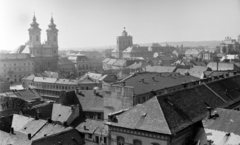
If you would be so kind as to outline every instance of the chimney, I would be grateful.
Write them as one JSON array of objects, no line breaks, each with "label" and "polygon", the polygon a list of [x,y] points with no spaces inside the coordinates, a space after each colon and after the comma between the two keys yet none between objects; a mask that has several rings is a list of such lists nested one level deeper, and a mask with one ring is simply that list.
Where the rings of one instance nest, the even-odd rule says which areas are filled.
[{"label": "chimney", "polygon": [[226,133],[226,137],[229,137],[231,134],[230,133]]},{"label": "chimney", "polygon": [[67,127],[68,126],[67,121],[64,121],[63,124],[64,127]]},{"label": "chimney", "polygon": [[48,123],[52,123],[52,122],[51,118],[49,118],[47,119]]},{"label": "chimney", "polygon": [[229,73],[226,73],[225,76],[226,78],[229,77]]},{"label": "chimney", "polygon": [[35,120],[38,120],[39,119],[38,114],[38,112],[35,116]]},{"label": "chimney", "polygon": [[29,133],[28,136],[28,140],[31,140],[31,133]]},{"label": "chimney", "polygon": [[86,126],[84,124],[84,130],[88,130]]},{"label": "chimney", "polygon": [[237,71],[234,71],[233,74],[236,75],[237,75]]},{"label": "chimney", "polygon": [[209,113],[208,119],[211,119],[212,115],[211,113],[212,109],[212,108],[208,106],[207,109]]},{"label": "chimney", "polygon": [[71,105],[71,109],[72,111],[76,108],[75,107],[74,105]]},{"label": "chimney", "polygon": [[12,126],[10,129],[10,134],[14,134],[14,128]]}]

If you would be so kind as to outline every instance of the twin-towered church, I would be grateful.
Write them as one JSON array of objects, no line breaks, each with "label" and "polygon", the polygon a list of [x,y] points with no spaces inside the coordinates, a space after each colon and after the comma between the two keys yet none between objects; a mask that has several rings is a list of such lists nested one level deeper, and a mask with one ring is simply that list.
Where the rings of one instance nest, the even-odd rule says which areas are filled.
[{"label": "twin-towered church", "polygon": [[34,72],[42,72],[46,70],[50,70],[55,71],[57,70],[58,62],[58,29],[57,29],[55,24],[54,23],[53,17],[51,17],[50,22],[46,31],[47,33],[47,40],[43,43],[41,43],[41,28],[40,30],[39,25],[36,21],[36,18],[34,14],[33,18],[33,22],[29,25],[32,26],[28,29],[29,33],[29,40],[25,43],[27,44],[23,45],[13,52],[14,53],[22,54],[27,53],[29,53],[34,63]]}]

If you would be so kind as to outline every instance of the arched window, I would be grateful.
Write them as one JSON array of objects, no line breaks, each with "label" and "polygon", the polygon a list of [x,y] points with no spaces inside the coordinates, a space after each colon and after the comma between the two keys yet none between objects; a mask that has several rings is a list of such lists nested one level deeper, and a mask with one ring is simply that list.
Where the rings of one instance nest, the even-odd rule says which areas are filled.
[{"label": "arched window", "polygon": [[134,141],[133,139],[133,145],[142,145],[142,142],[139,140],[135,139]]},{"label": "arched window", "polygon": [[124,145],[125,141],[125,139],[123,137],[119,136],[117,138],[117,145]]}]

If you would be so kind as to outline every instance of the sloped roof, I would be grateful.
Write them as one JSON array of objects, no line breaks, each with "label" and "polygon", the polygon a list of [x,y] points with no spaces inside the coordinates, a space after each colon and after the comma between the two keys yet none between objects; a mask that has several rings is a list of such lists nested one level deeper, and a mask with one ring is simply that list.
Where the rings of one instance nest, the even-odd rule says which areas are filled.
[{"label": "sloped roof", "polygon": [[148,52],[148,47],[146,46],[132,45],[134,46],[130,46],[123,51],[123,54],[125,52],[129,53],[130,52]]},{"label": "sloped roof", "polygon": [[233,133],[239,135],[240,135],[240,127],[239,129],[240,124],[240,120],[239,115],[240,117],[240,113],[239,111],[227,109],[218,108],[211,113],[213,114],[217,114],[220,116],[215,119],[211,119],[207,120],[204,121],[204,128],[208,128],[209,129],[221,131],[227,133]]},{"label": "sloped roof", "polygon": [[32,135],[34,134],[48,122],[45,120],[40,119],[36,120],[34,120],[36,119],[32,120],[28,122],[18,131],[25,134],[27,134],[31,133]]},{"label": "sloped roof", "polygon": [[72,111],[71,106],[66,106],[59,104],[55,103],[53,104],[52,115],[52,120],[62,122],[62,123],[68,120],[72,113],[73,113],[73,109]]},{"label": "sloped roof", "polygon": [[52,78],[40,77],[34,77],[34,82],[38,82],[47,83],[54,83],[58,80],[56,78]]},{"label": "sloped roof", "polygon": [[[149,92],[153,90],[159,90],[165,88],[171,87],[182,84],[182,83],[186,82],[190,82],[194,80],[199,80],[198,78],[191,76],[187,76],[181,75],[178,73],[158,73],[148,72],[144,72],[142,73],[137,73],[126,78],[120,81],[121,82],[125,82],[125,85],[128,86],[133,86],[134,88],[134,92],[136,95],[145,93]],[[154,81],[153,79],[154,77]],[[143,79],[143,83],[142,81]]]},{"label": "sloped roof", "polygon": [[202,66],[193,66],[193,67],[189,69],[188,73],[192,76],[199,78],[201,78],[201,77],[205,71],[209,70],[208,67]]},{"label": "sloped roof", "polygon": [[[155,97],[140,105],[136,105],[136,106],[117,116],[118,123],[111,122],[110,125],[117,126],[134,129],[139,129],[147,131],[168,134],[174,134],[182,130],[195,123],[200,121],[205,118],[208,113],[207,107],[209,106],[213,109],[218,108],[224,108],[229,106],[239,101],[240,99],[240,94],[238,90],[234,89],[233,90],[233,86],[240,88],[240,76],[236,76],[222,79],[193,87],[191,87],[173,92]],[[229,95],[226,95],[222,93],[225,89],[229,90]],[[231,100],[229,96],[235,96]],[[219,86],[214,88],[213,85],[216,86]],[[231,90],[228,89],[232,88]],[[159,108],[155,107],[158,106]]]},{"label": "sloped roof", "polygon": [[[79,132],[86,133],[102,135],[107,136],[108,134],[108,130],[107,126],[104,123],[104,121],[97,120],[91,119],[86,119],[85,121],[79,124],[76,128]],[[84,129],[84,125],[85,126],[87,130]],[[101,131],[102,129],[102,133]]]},{"label": "sloped roof", "polygon": [[69,129],[71,130],[62,131],[62,132],[51,135],[49,135],[49,136],[34,140],[32,144],[33,145],[53,145],[61,143],[63,145],[84,145],[84,140],[79,132],[75,129]]},{"label": "sloped roof", "polygon": [[113,63],[113,66],[120,66],[121,67],[125,65],[126,64],[126,60],[118,59],[117,61]]},{"label": "sloped roof", "polygon": [[175,66],[153,66],[149,65],[147,66],[146,67],[146,71],[149,72],[161,72],[159,73],[164,72],[174,72],[176,68]]},{"label": "sloped roof", "polygon": [[111,65],[117,61],[117,59],[111,59],[106,63],[109,65]]},{"label": "sloped roof", "polygon": [[101,62],[103,63],[107,63],[110,59],[111,58],[106,58]]},{"label": "sloped roof", "polygon": [[66,57],[60,57],[58,61],[59,66],[60,65],[69,64],[70,65],[74,63]]},{"label": "sloped roof", "polygon": [[44,137],[44,135],[48,136],[52,135],[68,130],[72,129],[72,127],[65,127],[62,125],[61,125],[54,123],[48,123],[42,128],[41,129],[39,132],[38,131],[36,135],[32,137],[33,140],[38,139]]},{"label": "sloped roof", "polygon": [[97,90],[98,94],[97,92],[95,95],[94,90],[78,90],[78,93],[74,91],[69,91],[61,95],[57,101],[55,102],[57,103],[68,106],[70,105],[74,105],[79,104],[83,111],[98,111],[102,112],[104,110],[103,103],[103,94],[101,90]]},{"label": "sloped roof", "polygon": [[216,62],[209,62],[207,66],[208,67],[212,69],[213,70],[223,70],[221,71],[226,70],[240,70],[239,67],[237,67],[234,63],[230,63]]},{"label": "sloped roof", "polygon": [[96,94],[95,95],[94,90],[81,90],[81,93],[79,93],[78,92],[77,97],[82,107],[83,111],[98,111],[102,112],[104,110],[103,103],[103,95],[101,90],[97,90],[98,94]]},{"label": "sloped roof", "polygon": [[177,72],[183,75],[185,75],[189,70],[190,69],[177,68],[175,72]]},{"label": "sloped roof", "polygon": [[10,52],[12,54],[18,54],[22,53],[22,52],[24,49],[26,45],[21,45],[17,47]]},{"label": "sloped roof", "polygon": [[123,113],[121,115],[117,116],[118,123],[111,122],[111,125],[117,126],[121,127],[134,129],[147,131],[160,133],[165,134],[172,134],[172,133],[165,118],[164,114],[158,101],[156,97],[154,97],[143,104],[139,104]]},{"label": "sloped roof", "polygon": [[195,49],[188,49],[185,51],[185,55],[197,55],[203,50]]},{"label": "sloped roof", "polygon": [[79,81],[78,80],[70,79],[57,79],[55,83],[57,84],[61,84],[74,85],[78,85]]},{"label": "sloped roof", "polygon": [[35,119],[33,118],[28,117],[21,115],[15,114],[13,115],[12,126],[10,126],[14,128],[14,131],[18,131],[29,122]]}]

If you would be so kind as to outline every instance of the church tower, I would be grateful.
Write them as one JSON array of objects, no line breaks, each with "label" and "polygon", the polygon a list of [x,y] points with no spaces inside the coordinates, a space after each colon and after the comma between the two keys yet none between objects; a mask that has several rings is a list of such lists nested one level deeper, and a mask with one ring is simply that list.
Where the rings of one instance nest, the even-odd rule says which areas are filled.
[{"label": "church tower", "polygon": [[123,30],[122,35],[117,37],[117,51],[118,55],[117,53],[117,58],[122,58],[122,52],[128,47],[133,45],[132,38],[132,36],[128,35],[128,34],[125,30],[125,26],[124,28],[124,32]]},{"label": "church tower", "polygon": [[29,33],[29,43],[30,47],[33,47],[41,45],[41,30],[38,26],[40,25],[36,22],[36,18],[34,13],[33,22],[29,25],[32,26],[28,29]]},{"label": "church tower", "polygon": [[52,46],[58,48],[58,29],[56,29],[56,25],[54,23],[53,17],[51,17],[50,24],[47,26],[50,27],[46,30],[47,32],[47,44]]}]

